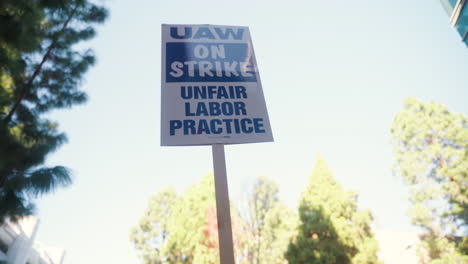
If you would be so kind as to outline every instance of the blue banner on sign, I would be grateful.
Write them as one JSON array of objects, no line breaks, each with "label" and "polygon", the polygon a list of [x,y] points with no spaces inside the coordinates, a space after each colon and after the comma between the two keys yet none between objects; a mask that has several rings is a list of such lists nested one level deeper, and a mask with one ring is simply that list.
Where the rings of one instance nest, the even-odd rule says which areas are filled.
[{"label": "blue banner on sign", "polygon": [[166,43],[166,82],[256,82],[256,69],[253,60],[253,54],[246,43],[210,43],[188,42],[179,42],[175,43]]}]

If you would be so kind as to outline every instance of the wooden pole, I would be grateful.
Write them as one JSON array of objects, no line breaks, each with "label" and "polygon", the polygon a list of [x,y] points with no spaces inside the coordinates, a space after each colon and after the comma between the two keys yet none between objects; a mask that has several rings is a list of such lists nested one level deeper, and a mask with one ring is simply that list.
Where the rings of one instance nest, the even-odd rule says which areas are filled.
[{"label": "wooden pole", "polygon": [[222,144],[212,144],[213,161],[215,178],[215,190],[217,213],[218,234],[219,242],[220,264],[235,264],[234,259],[233,244],[230,211],[230,206],[228,190],[226,167],[224,145]]}]

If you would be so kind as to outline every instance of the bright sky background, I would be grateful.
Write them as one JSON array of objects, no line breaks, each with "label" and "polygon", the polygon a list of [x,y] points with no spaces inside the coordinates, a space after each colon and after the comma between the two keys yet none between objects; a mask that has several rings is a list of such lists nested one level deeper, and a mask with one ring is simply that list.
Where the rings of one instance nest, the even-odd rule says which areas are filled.
[{"label": "bright sky background", "polygon": [[91,97],[88,103],[68,111],[55,112],[51,117],[60,123],[60,128],[68,134],[69,142],[49,157],[49,163],[70,167],[74,172],[75,181],[72,186],[40,199],[38,205],[41,222],[38,240],[67,249],[65,264],[127,264],[140,263],[129,240],[129,229],[137,224],[147,205],[148,198],[166,186],[173,186],[181,193],[188,185],[199,181],[201,176],[212,171],[211,147],[160,147],[160,24],[213,24],[250,26],[275,142],[269,143],[227,146],[226,150],[230,193],[232,200],[239,202],[256,176],[266,175],[277,181],[280,186],[281,198],[295,208],[300,194],[309,180],[316,155],[320,151],[344,188],[356,190],[360,194],[359,206],[372,209],[376,219],[376,229],[414,231],[405,214],[408,204],[405,199],[406,190],[400,180],[391,174],[392,156],[389,128],[396,113],[402,109],[402,102],[408,95],[449,105],[451,109],[468,114],[468,51],[453,28],[449,24],[447,15],[437,0],[352,0],[326,1],[313,0],[263,1],[249,0],[227,1],[168,1],[144,0],[136,1],[106,0],[111,15],[106,24],[100,27],[98,36],[89,44],[98,55],[98,63],[87,75],[83,87]]}]

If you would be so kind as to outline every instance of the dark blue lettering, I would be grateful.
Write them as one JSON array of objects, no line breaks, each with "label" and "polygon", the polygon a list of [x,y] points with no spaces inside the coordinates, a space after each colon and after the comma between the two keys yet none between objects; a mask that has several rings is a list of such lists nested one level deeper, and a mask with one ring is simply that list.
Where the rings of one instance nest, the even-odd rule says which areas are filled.
[{"label": "dark blue lettering", "polygon": [[208,86],[208,95],[209,99],[213,99],[215,94],[216,94],[217,90],[217,86]]},{"label": "dark blue lettering", "polygon": [[242,40],[244,29],[242,28],[238,28],[236,33],[232,28],[227,28],[224,33],[221,28],[215,28],[215,31],[219,37],[220,38],[224,40],[228,39],[230,35],[231,35],[233,39],[238,40]]},{"label": "dark blue lettering", "polygon": [[221,120],[225,123],[226,128],[226,132],[227,134],[231,134],[232,132],[231,125],[233,120],[231,119],[225,119]]},{"label": "dark blue lettering", "polygon": [[[184,134],[185,135],[192,134],[196,134],[195,125],[196,124],[195,120],[185,119],[187,120],[183,120]],[[190,134],[189,132],[190,129]]]},{"label": "dark blue lettering", "polygon": [[210,121],[211,132],[214,134],[218,134],[222,133],[222,128],[216,127],[216,124],[221,125],[222,123],[222,121],[218,119],[214,119]]},{"label": "dark blue lettering", "polygon": [[184,33],[183,35],[179,35],[178,32],[178,28],[176,27],[171,27],[170,30],[170,34],[172,38],[177,39],[188,39],[192,37],[192,28],[188,27],[184,27]]},{"label": "dark blue lettering", "polygon": [[209,111],[211,116],[217,116],[221,114],[220,105],[218,102],[209,102]]},{"label": "dark blue lettering", "polygon": [[235,114],[238,115],[247,115],[247,113],[245,107],[245,103],[243,102],[234,102]]},{"label": "dark blue lettering", "polygon": [[196,39],[206,38],[211,39],[215,39],[215,37],[212,33],[208,27],[199,27],[193,38]]},{"label": "dark blue lettering", "polygon": [[191,113],[190,108],[190,103],[186,102],[185,105],[185,116],[195,116],[195,114],[193,113]]},{"label": "dark blue lettering", "polygon": [[254,118],[253,121],[254,123],[255,133],[266,133],[265,129],[263,129],[263,118]]},{"label": "dark blue lettering", "polygon": [[221,105],[223,115],[227,116],[231,116],[233,113],[234,112],[232,103],[230,102],[223,102]]},{"label": "dark blue lettering", "polygon": [[240,133],[241,133],[239,121],[238,119],[234,119],[234,123],[235,133],[239,134]]},{"label": "dark blue lettering", "polygon": [[175,131],[176,129],[180,129],[182,126],[182,122],[179,120],[170,120],[170,135],[173,136],[175,135]]},{"label": "dark blue lettering", "polygon": [[210,115],[209,114],[208,110],[205,104],[206,103],[200,102],[197,105],[196,116],[201,116],[201,115],[206,116]]},{"label": "dark blue lettering", "polygon": [[184,99],[191,99],[193,95],[192,96],[192,91],[191,87],[187,88],[186,86],[181,86],[181,97]]},{"label": "dark blue lettering", "polygon": [[217,99],[229,99],[229,96],[227,92],[225,87],[223,86],[219,86],[218,89],[218,94]]},{"label": "dark blue lettering", "polygon": [[248,134],[253,132],[253,128],[249,126],[250,127],[247,127],[247,123],[250,124],[252,124],[252,121],[253,120],[245,118],[247,119],[241,119],[240,123],[241,123],[242,130],[244,133],[248,133]]},{"label": "dark blue lettering", "polygon": [[232,99],[236,98],[234,92],[234,86],[230,86],[228,87],[229,89],[230,98]]},{"label": "dark blue lettering", "polygon": [[194,98],[197,99],[206,99],[206,86],[193,86],[194,92]]},{"label": "dark blue lettering", "polygon": [[243,86],[238,86],[234,87],[236,88],[236,98],[247,98],[246,88]]},{"label": "dark blue lettering", "polygon": [[203,133],[210,134],[210,130],[209,127],[207,120],[204,119],[200,119],[199,122],[197,134],[201,134]]}]

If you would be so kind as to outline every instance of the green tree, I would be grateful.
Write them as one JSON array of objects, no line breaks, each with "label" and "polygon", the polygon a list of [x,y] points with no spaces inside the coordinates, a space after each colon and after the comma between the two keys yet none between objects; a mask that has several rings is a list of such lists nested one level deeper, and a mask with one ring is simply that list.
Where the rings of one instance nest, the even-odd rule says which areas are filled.
[{"label": "green tree", "polygon": [[283,204],[279,199],[279,189],[276,183],[267,177],[257,178],[251,191],[249,197],[247,212],[244,217],[248,232],[244,234],[248,239],[248,247],[246,255],[247,263],[261,264],[263,263],[267,264],[286,263],[284,256],[286,250],[290,239],[294,234],[294,229],[297,224],[297,220],[295,215],[292,210]]},{"label": "green tree", "polygon": [[2,0],[0,4],[0,85],[0,222],[10,219],[14,220],[19,217],[33,213],[34,207],[33,198],[51,191],[60,186],[65,186],[71,183],[70,171],[63,166],[43,167],[46,157],[66,141],[65,135],[57,130],[58,124],[44,118],[44,114],[54,109],[64,108],[85,102],[86,94],[78,89],[85,73],[95,60],[91,50],[75,48],[77,43],[90,39],[96,34],[92,24],[103,22],[107,15],[107,10],[86,0]]},{"label": "green tree", "polygon": [[457,247],[461,250],[456,251],[458,236],[467,236],[468,182],[468,120],[465,115],[450,112],[447,106],[432,102],[426,103],[414,98],[407,98],[404,103],[404,109],[397,114],[393,122],[391,131],[396,161],[395,172],[403,178],[408,185],[410,194],[409,199],[413,206],[408,211],[413,223],[423,229],[420,257],[422,263],[467,263],[466,246],[466,239]]},{"label": "green tree", "polygon": [[149,205],[140,221],[139,225],[131,229],[130,238],[135,247],[139,252],[144,264],[172,263],[219,263],[218,256],[218,244],[213,175],[210,174],[203,177],[201,183],[190,186],[184,194],[176,198],[175,192],[171,189],[163,190],[154,197],[150,199]]},{"label": "green tree", "polygon": [[216,211],[214,188],[214,176],[208,173],[202,180],[200,184],[191,186],[180,199],[180,203],[175,204],[169,227],[170,232],[167,243],[164,247],[164,251],[167,256],[174,256],[176,261],[170,263],[218,263],[218,234],[213,230],[217,230]]},{"label": "green tree", "polygon": [[354,192],[346,191],[335,181],[332,173],[320,156],[310,178],[310,182],[303,193],[301,198],[299,210],[300,223],[297,236],[292,240],[285,255],[290,264],[314,264],[379,263],[377,256],[378,247],[377,242],[373,237],[370,227],[372,216],[369,210],[363,211],[357,209],[357,196]]},{"label": "green tree", "polygon": [[[154,197],[150,198],[149,204],[137,227],[131,228],[130,239],[139,253],[144,264],[177,263],[197,263],[212,264],[219,263],[218,253],[219,249],[213,175],[209,174],[203,177],[201,183],[190,186],[181,196],[177,197],[172,189],[167,189],[160,192]],[[232,204],[231,208],[231,215],[236,263],[240,264],[261,263],[273,264],[278,263],[285,263],[283,255],[296,224],[293,212],[279,201],[277,196],[278,188],[273,182],[264,177],[258,179],[252,193],[253,197],[248,205],[253,206],[253,202],[257,203],[257,210],[249,210],[249,212],[255,213],[257,217],[254,224],[245,219]],[[261,222],[261,232],[257,228]]]},{"label": "green tree", "polygon": [[148,207],[140,221],[138,227],[133,228],[131,232],[131,239],[140,256],[145,264],[164,264],[166,259],[161,250],[162,246],[166,243],[169,235],[169,222],[171,218],[174,206],[177,202],[177,197],[175,192],[172,188],[168,188],[161,191],[156,195],[150,198]]}]

